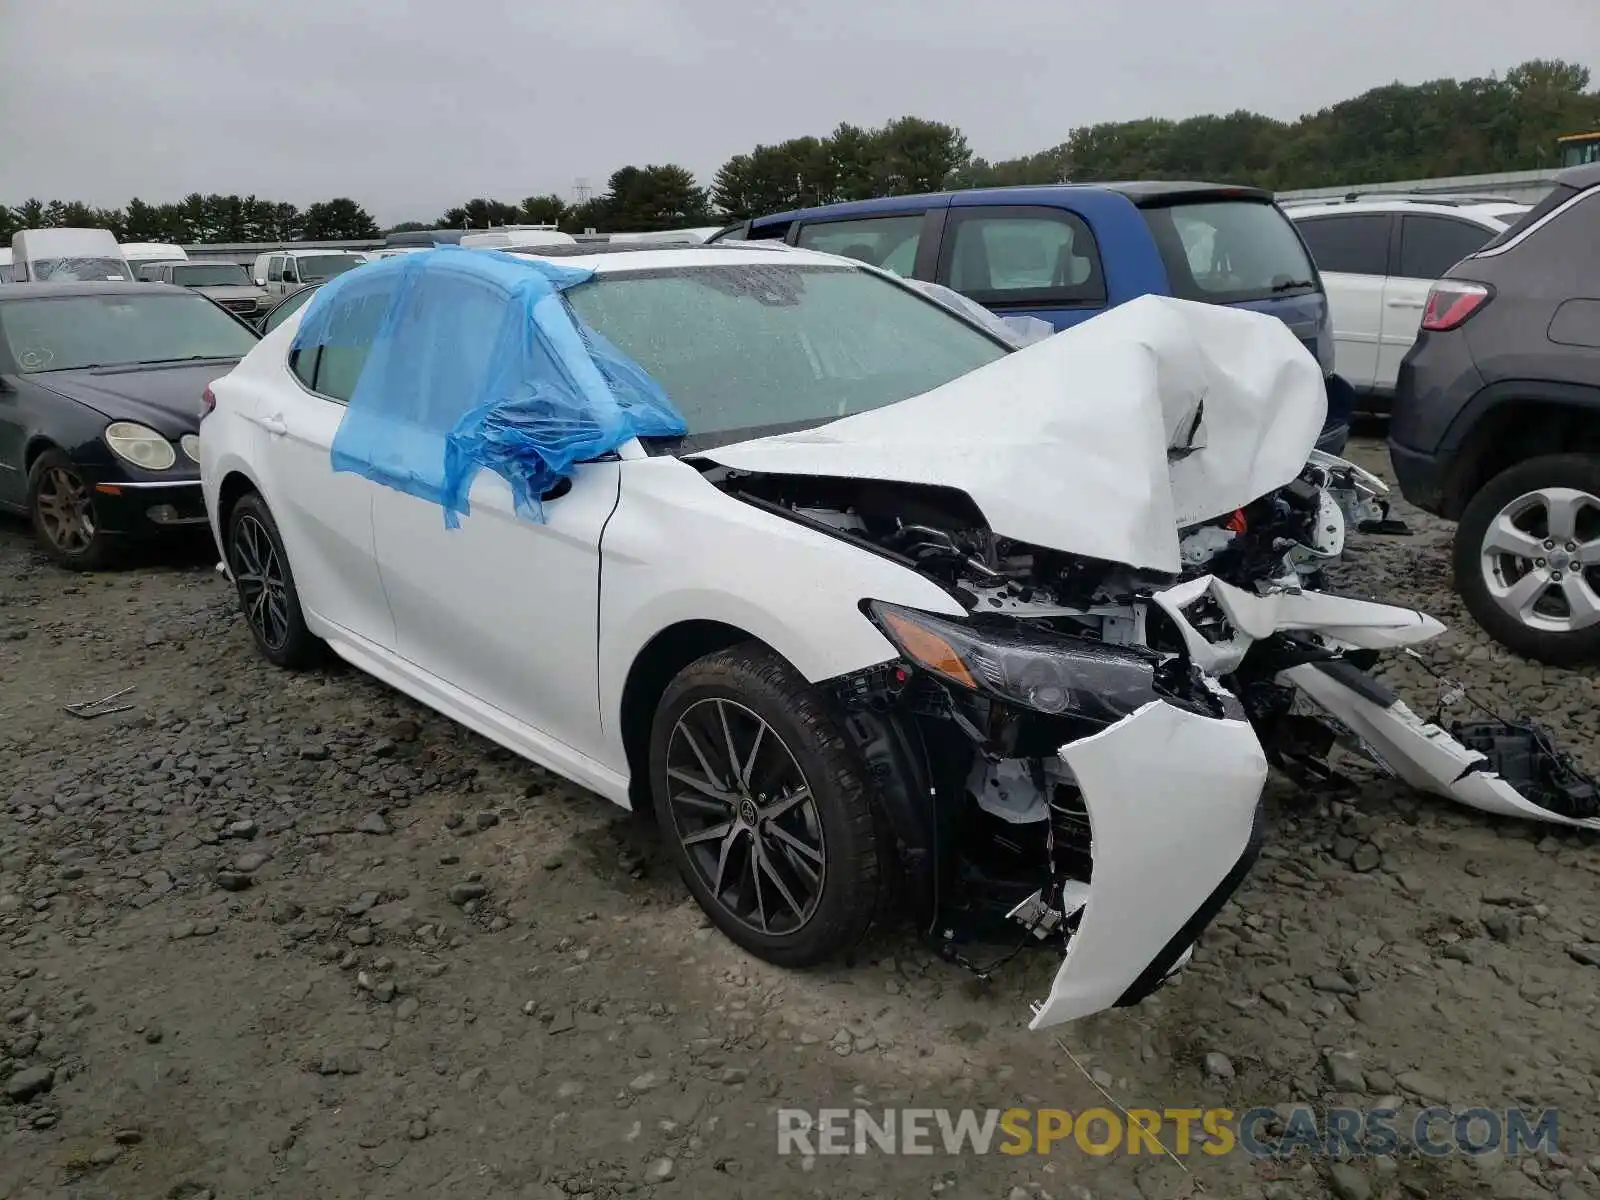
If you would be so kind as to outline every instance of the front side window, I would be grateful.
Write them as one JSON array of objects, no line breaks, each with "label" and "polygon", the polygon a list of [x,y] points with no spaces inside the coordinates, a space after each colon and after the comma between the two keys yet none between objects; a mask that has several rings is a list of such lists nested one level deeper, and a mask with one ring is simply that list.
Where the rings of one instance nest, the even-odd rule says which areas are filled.
[{"label": "front side window", "polygon": [[913,272],[923,224],[923,215],[919,214],[811,223],[801,226],[795,243],[804,248],[851,258],[888,270],[903,277],[910,277]]},{"label": "front side window", "polygon": [[230,285],[249,286],[251,281],[241,265],[225,263],[208,263],[171,267],[172,282],[188,287]]},{"label": "front side window", "polygon": [[1053,208],[1020,208],[997,210],[953,210],[939,269],[939,281],[983,305],[1008,305],[1096,304],[1105,302],[1106,294],[1098,247],[1086,223],[1074,213]]},{"label": "front side window", "polygon": [[1316,285],[1311,263],[1288,218],[1273,203],[1231,199],[1146,207],[1141,210],[1163,260],[1174,295],[1185,299],[1217,303],[1231,303],[1315,290]]},{"label": "front side window", "polygon": [[1481,249],[1495,235],[1495,231],[1469,222],[1446,217],[1423,215],[1407,215],[1402,218],[1399,275],[1409,278],[1434,280],[1444,276],[1457,262]]},{"label": "front side window", "polygon": [[132,280],[133,275],[126,261],[120,258],[94,257],[61,257],[33,260],[34,280],[40,282],[94,282],[114,280]]},{"label": "front side window", "polygon": [[150,293],[144,289],[130,289],[127,295],[98,295],[16,300],[0,303],[0,333],[11,356],[23,372],[41,372],[148,363],[240,358],[256,343],[255,335],[208,300],[196,295]]},{"label": "front side window", "polygon": [[669,269],[601,275],[564,293],[575,314],[644,369],[661,387],[688,424],[688,434],[674,449],[700,449],[763,433],[803,428],[893,404],[941,385],[1005,355],[1007,349],[934,302],[877,275],[848,267],[752,264]]},{"label": "front side window", "polygon": [[1387,274],[1388,245],[1390,233],[1390,217],[1386,214],[1374,214],[1315,217],[1301,220],[1297,225],[1320,271],[1382,277]]}]

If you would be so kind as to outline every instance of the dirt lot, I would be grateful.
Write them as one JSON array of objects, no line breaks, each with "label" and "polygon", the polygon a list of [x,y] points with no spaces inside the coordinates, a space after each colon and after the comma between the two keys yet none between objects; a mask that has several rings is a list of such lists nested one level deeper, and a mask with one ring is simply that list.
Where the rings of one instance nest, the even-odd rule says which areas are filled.
[{"label": "dirt lot", "polygon": [[[1056,1041],[1026,1032],[1027,1000],[1044,996],[1055,960],[1023,957],[986,985],[928,954],[905,928],[881,929],[853,965],[797,975],[751,960],[707,927],[645,830],[624,813],[519,761],[348,668],[287,676],[258,661],[226,587],[203,554],[131,571],[76,578],[43,564],[16,523],[0,525],[0,1197],[821,1197],[1161,1197],[1582,1196],[1599,1194],[1596,1007],[1600,938],[1595,839],[1482,818],[1362,773],[1354,804],[1309,799],[1274,783],[1267,854],[1178,982],[1144,1005],[1066,1027]],[[1123,1105],[1152,1108],[1355,1103],[1559,1106],[1562,1155],[1521,1159],[1268,1161],[1190,1153],[1183,1167],[1158,1155],[1089,1157],[1069,1143],[1041,1156],[778,1157],[774,1109],[823,1106],[1094,1107],[1103,1099],[1066,1050]],[[1449,677],[1542,717],[1571,745],[1592,747],[1600,712],[1594,675],[1531,667],[1496,650],[1469,624],[1449,589],[1446,528],[1402,509],[1416,537],[1358,541],[1344,589],[1424,607],[1453,627],[1427,654]],[[132,711],[84,722],[60,707],[132,685]],[[1390,676],[1430,713],[1441,689],[1405,662]]]}]

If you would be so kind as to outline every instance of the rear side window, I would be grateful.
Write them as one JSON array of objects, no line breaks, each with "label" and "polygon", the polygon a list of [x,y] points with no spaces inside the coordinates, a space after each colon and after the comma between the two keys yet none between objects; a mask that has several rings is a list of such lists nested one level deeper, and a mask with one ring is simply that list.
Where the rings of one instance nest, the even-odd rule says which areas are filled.
[{"label": "rear side window", "polygon": [[336,308],[330,313],[320,343],[301,346],[291,354],[290,369],[311,390],[331,400],[347,404],[354,393],[360,374],[388,307],[391,289],[386,279],[382,288],[369,287],[352,293],[348,288],[338,299]]},{"label": "rear side window", "polygon": [[1308,218],[1297,222],[1299,231],[1309,247],[1319,271],[1374,276],[1385,276],[1388,272],[1387,265],[1390,218],[1387,214],[1367,214]]},{"label": "rear side window", "polygon": [[924,216],[919,214],[829,222],[807,223],[800,228],[795,242],[800,247],[851,258],[888,270],[903,277],[910,277],[913,273]]},{"label": "rear side window", "polygon": [[1161,253],[1175,295],[1186,299],[1219,303],[1230,303],[1316,289],[1315,277],[1305,251],[1289,220],[1275,205],[1259,201],[1222,200],[1146,208],[1141,211]]},{"label": "rear side window", "polygon": [[952,209],[941,253],[937,280],[986,307],[1103,304],[1107,296],[1098,248],[1089,227],[1075,212],[1047,207]]},{"label": "rear side window", "polygon": [[1457,262],[1482,248],[1494,234],[1493,230],[1468,222],[1445,217],[1422,215],[1407,215],[1402,218],[1400,259],[1397,274],[1404,277],[1433,280],[1445,275]]}]

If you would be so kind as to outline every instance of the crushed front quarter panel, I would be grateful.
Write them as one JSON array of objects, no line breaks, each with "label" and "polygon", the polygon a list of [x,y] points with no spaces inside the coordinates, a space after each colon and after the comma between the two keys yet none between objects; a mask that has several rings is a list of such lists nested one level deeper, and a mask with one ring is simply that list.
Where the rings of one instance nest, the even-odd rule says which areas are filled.
[{"label": "crushed front quarter panel", "polygon": [[1166,953],[1175,965],[1188,946],[1171,946],[1200,916],[1209,917],[1237,883],[1253,845],[1254,822],[1269,765],[1248,722],[1202,717],[1155,700],[1105,730],[1059,749],[1079,786],[1091,825],[1092,870],[1087,903],[1047,999],[1037,1008],[1029,1028],[1043,1029],[1115,1006]]}]

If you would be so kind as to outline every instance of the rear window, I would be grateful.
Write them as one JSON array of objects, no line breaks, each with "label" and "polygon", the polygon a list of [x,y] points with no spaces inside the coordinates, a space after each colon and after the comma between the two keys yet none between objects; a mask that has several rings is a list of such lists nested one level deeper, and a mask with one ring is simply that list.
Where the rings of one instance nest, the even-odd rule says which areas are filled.
[{"label": "rear window", "polygon": [[1480,249],[1483,250],[1494,249],[1518,235],[1525,229],[1537,222],[1578,194],[1580,189],[1569,185],[1558,184],[1537,204]]},{"label": "rear window", "polygon": [[1180,298],[1215,303],[1229,303],[1316,290],[1315,274],[1302,244],[1288,218],[1272,204],[1252,201],[1224,200],[1145,208],[1141,211],[1163,258],[1174,294]]}]

